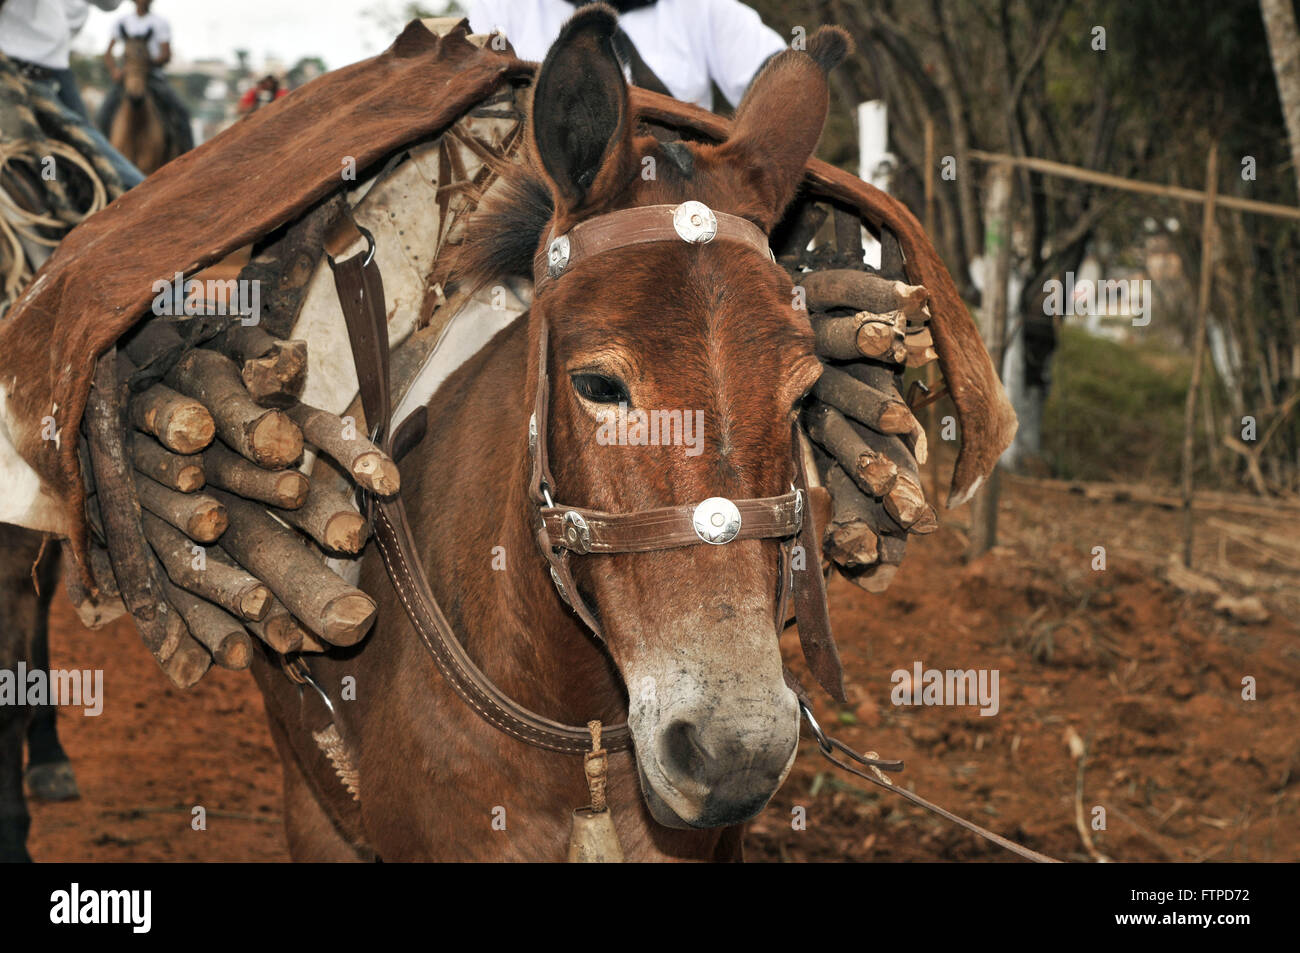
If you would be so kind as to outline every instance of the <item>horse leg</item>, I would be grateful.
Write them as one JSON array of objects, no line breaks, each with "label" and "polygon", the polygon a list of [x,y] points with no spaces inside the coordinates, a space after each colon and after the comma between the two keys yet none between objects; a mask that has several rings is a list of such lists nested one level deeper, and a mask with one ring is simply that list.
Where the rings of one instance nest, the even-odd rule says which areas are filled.
[{"label": "horse leg", "polygon": [[[35,626],[37,600],[30,573],[38,558],[43,536],[14,526],[0,525],[0,671],[10,673],[16,687],[18,665],[28,661],[29,638]],[[30,861],[25,844],[31,823],[23,790],[23,745],[31,710],[27,705],[0,704],[0,861]]]},{"label": "horse leg", "polygon": [[269,718],[272,735],[281,759],[283,774],[283,805],[286,835],[292,859],[296,862],[362,862],[362,858],[340,833],[316,797],[302,771],[292,747],[278,721]]},{"label": "horse leg", "polygon": [[[28,763],[25,778],[31,796],[44,801],[70,800],[80,796],[71,764],[58,739],[56,723],[56,707],[48,704],[34,707],[27,733]],[[47,546],[36,569],[39,588],[35,606],[35,624],[31,646],[31,668],[50,671],[49,644],[49,612],[51,601],[59,580],[59,545],[51,541]]]}]

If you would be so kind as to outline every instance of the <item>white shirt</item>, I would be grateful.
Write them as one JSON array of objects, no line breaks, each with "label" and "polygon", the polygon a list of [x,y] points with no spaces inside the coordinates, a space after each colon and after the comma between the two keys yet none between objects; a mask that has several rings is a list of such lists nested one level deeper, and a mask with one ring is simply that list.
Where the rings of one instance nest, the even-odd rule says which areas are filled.
[{"label": "white shirt", "polygon": [[120,40],[123,35],[133,38],[142,37],[151,31],[148,46],[150,57],[156,61],[161,55],[161,44],[171,41],[171,33],[168,21],[152,11],[142,17],[133,10],[119,18],[114,28],[113,37]]},{"label": "white shirt", "polygon": [[[620,16],[618,21],[644,61],[676,98],[712,109],[711,79],[733,105],[737,103],[765,60],[787,47],[781,35],[763,24],[757,12],[737,0],[661,0],[651,6],[634,10]],[[566,0],[474,0],[469,16],[472,30],[477,33],[503,32],[521,59],[541,62],[562,26],[578,9]]]},{"label": "white shirt", "polygon": [[[39,65],[49,69],[62,70],[70,67],[69,49],[71,37],[85,21],[88,10],[86,0],[7,0],[0,9],[0,51],[7,56]],[[93,0],[95,6],[106,11],[115,10],[122,0]]]}]

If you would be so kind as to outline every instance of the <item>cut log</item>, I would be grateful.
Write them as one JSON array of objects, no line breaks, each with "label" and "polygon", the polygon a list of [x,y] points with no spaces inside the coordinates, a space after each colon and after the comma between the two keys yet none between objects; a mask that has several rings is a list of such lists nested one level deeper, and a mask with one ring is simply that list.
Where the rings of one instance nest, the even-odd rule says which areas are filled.
[{"label": "cut log", "polygon": [[271,603],[271,592],[266,585],[245,571],[230,566],[213,557],[214,549],[195,553],[195,545],[179,531],[150,513],[144,513],[143,518],[144,533],[173,583],[223,608],[244,619],[259,620],[265,617]]},{"label": "cut log", "polygon": [[820,402],[810,402],[803,415],[804,424],[809,437],[824,448],[864,490],[878,497],[884,496],[893,486],[897,477],[897,467],[886,457],[868,446],[841,413]]},{"label": "cut log", "polygon": [[179,454],[193,454],[210,444],[216,431],[213,417],[200,402],[177,392],[164,384],[156,384],[130,398],[130,418],[132,426],[155,437],[167,448]]},{"label": "cut log", "polygon": [[170,583],[165,583],[168,601],[178,610],[185,621],[191,636],[208,650],[213,660],[221,667],[234,670],[246,669],[252,662],[252,646],[250,638],[240,621],[219,607]]},{"label": "cut log", "polygon": [[287,411],[292,420],[300,426],[307,441],[338,462],[360,486],[382,497],[393,497],[400,491],[400,477],[396,464],[384,453],[359,432],[355,422],[348,423],[337,415],[298,403]]},{"label": "cut log", "polygon": [[302,434],[298,427],[281,412],[259,406],[244,387],[236,365],[222,354],[203,348],[195,348],[185,354],[164,379],[169,385],[199,401],[211,411],[219,435],[228,446],[260,466],[275,469],[288,466],[300,458],[303,446]]},{"label": "cut log", "polygon": [[259,622],[246,622],[247,629],[272,649],[282,655],[298,650],[302,643],[304,629],[292,616],[279,600],[273,598],[268,612],[265,618]]},{"label": "cut log", "polygon": [[906,361],[907,367],[920,367],[938,359],[937,352],[933,345],[932,337],[928,328],[921,328],[914,331],[908,332],[905,337],[905,345],[907,353]]},{"label": "cut log", "polygon": [[828,269],[805,274],[801,280],[807,296],[807,305],[810,311],[822,311],[844,307],[881,314],[900,310],[910,316],[919,313],[928,296],[924,288],[860,271],[844,269]]},{"label": "cut log", "polygon": [[294,509],[303,505],[309,494],[310,482],[306,476],[297,470],[267,470],[257,466],[219,442],[215,442],[203,453],[203,463],[206,476],[210,484],[247,498],[261,501],[286,509]]},{"label": "cut log", "polygon": [[221,544],[240,564],[263,579],[294,616],[315,634],[335,645],[353,645],[369,631],[377,611],[375,603],[368,595],[349,585],[327,568],[293,531],[278,522],[260,506],[219,490],[213,493],[227,508],[230,524]]},{"label": "cut log", "polygon": [[[890,455],[895,463],[913,472],[919,482],[918,464],[924,464],[928,458],[928,445],[925,430],[899,394],[901,375],[887,366],[870,360],[842,365],[841,371],[855,380],[879,392],[901,401],[911,419],[911,429],[900,433],[907,445],[890,443],[889,439],[881,440],[871,439],[872,430],[863,431],[868,444],[876,449],[900,447],[910,451],[906,458]],[[877,433],[885,434],[877,429]]]},{"label": "cut log", "polygon": [[178,689],[187,689],[197,683],[211,666],[212,658],[209,652],[187,632],[181,640],[176,651],[162,667],[164,672]]},{"label": "cut log", "polygon": [[307,343],[301,340],[285,341],[274,338],[260,327],[236,324],[212,341],[212,346],[239,364],[241,378],[253,399],[259,404],[266,407],[286,408],[293,405],[301,395],[305,385],[307,372]]},{"label": "cut log", "polygon": [[202,488],[206,481],[201,457],[197,455],[182,455],[171,452],[151,437],[134,430],[129,436],[129,453],[135,469],[163,485],[179,492],[190,493]]},{"label": "cut log", "polygon": [[833,512],[825,539],[826,552],[836,564],[848,570],[872,565],[878,561],[878,537],[871,525],[871,503],[859,490],[845,471],[838,466],[832,466],[828,478],[829,488],[833,502]]},{"label": "cut log", "polygon": [[822,357],[837,360],[856,360],[862,357],[896,360],[899,346],[904,346],[902,334],[906,319],[901,311],[885,314],[874,314],[863,311],[851,316],[829,317],[813,314],[810,318],[814,331],[816,352]]},{"label": "cut log", "polygon": [[890,392],[878,390],[833,367],[826,367],[814,387],[814,394],[823,402],[879,432],[891,434],[911,434],[920,426],[905,402]]},{"label": "cut log", "polygon": [[[297,510],[279,509],[274,511],[282,520],[308,534],[330,554],[353,555],[361,552],[368,538],[369,530],[367,522],[356,508],[349,493],[345,489],[337,488],[331,480],[316,480],[305,503]],[[316,461],[318,467],[323,465],[323,461]]]},{"label": "cut log", "polygon": [[141,505],[144,509],[185,533],[191,539],[201,543],[211,543],[220,537],[228,524],[224,507],[210,495],[198,493],[186,494],[170,489],[142,474],[137,472],[135,478],[137,492]]},{"label": "cut log", "polygon": [[143,516],[138,502],[124,440],[126,410],[125,385],[118,380],[116,354],[111,348],[98,361],[85,413],[86,428],[97,498],[114,575],[126,607],[130,611],[145,645],[161,665],[171,658],[182,641],[184,622],[163,598],[163,578],[144,539],[141,527]]}]

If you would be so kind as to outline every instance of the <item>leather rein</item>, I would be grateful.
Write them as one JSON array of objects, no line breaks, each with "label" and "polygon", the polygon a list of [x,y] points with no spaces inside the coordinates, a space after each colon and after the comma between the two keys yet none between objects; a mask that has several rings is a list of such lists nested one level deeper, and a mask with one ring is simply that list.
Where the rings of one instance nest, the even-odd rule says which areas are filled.
[{"label": "leather rein", "polygon": [[[795,480],[789,492],[774,497],[731,500],[715,496],[692,506],[669,506],[628,513],[613,513],[555,503],[556,484],[550,470],[547,437],[549,384],[547,324],[543,319],[539,335],[536,388],[528,435],[531,462],[529,494],[537,512],[536,543],[561,598],[602,642],[600,619],[579,593],[572,574],[572,556],[651,551],[695,545],[725,545],[736,540],[771,539],[780,542],[780,587],[774,630],[783,629],[788,599],[793,601],[801,646],[812,675],[835,700],[844,701],[842,666],[830,629],[817,535],[809,508],[807,470],[796,426],[791,427]],[[538,748],[583,756],[592,750],[591,727],[563,724],[529,710],[496,687],[468,656],[439,606],[419,558],[419,551],[401,497],[385,500],[363,492],[361,507],[374,524],[374,538],[396,593],[437,668],[471,710],[500,731]],[[356,366],[362,407],[375,444],[395,459],[422,435],[425,413],[422,407],[391,429],[392,400],[389,367],[386,303],[372,235],[344,214],[325,243]],[[717,240],[750,247],[775,262],[764,232],[748,220],[711,210],[697,201],[676,205],[646,206],[599,215],[546,242],[535,261],[535,294],[540,297],[579,260],[633,244],[668,241],[704,244]],[[825,735],[814,720],[808,695],[788,669],[784,672],[825,758],[865,780],[889,790],[1025,858],[1052,861],[961,818],[892,783],[880,770],[902,771],[903,762],[879,759],[874,752],[862,754]],[[602,746],[607,751],[629,750],[633,743],[626,723],[602,728]],[[363,236],[368,248],[345,259],[337,258]],[[872,771],[870,775],[834,757],[836,751]],[[796,569],[795,547],[803,548],[805,569]]]}]

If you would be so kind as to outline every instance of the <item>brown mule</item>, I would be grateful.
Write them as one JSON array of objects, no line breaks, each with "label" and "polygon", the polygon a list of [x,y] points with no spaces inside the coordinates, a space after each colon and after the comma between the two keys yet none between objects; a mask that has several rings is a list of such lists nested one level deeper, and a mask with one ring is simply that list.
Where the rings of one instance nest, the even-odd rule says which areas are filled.
[{"label": "brown mule", "polygon": [[[597,613],[606,644],[598,645],[558,595],[535,541],[537,512],[529,496],[528,426],[541,328],[549,326],[549,460],[569,504],[621,513],[723,497],[738,499],[780,496],[795,479],[789,434],[799,401],[821,373],[806,315],[793,307],[789,277],[752,246],[660,242],[610,251],[581,260],[538,301],[528,319],[511,325],[445,383],[433,400],[429,434],[404,462],[403,498],[437,597],[457,635],[486,675],[523,706],[569,724],[628,721],[636,751],[610,755],[608,796],[625,856],[631,860],[738,859],[740,826],[765,806],[789,772],[797,747],[800,712],[783,678],[774,620],[780,591],[778,542],[768,539],[585,558],[573,564],[578,593]],[[563,860],[567,850],[570,812],[589,799],[579,759],[526,746],[482,721],[441,679],[414,633],[377,555],[363,566],[362,587],[380,601],[380,624],[364,646],[311,660],[311,675],[329,698],[335,723],[355,755],[354,772],[329,759],[309,735],[318,702],[263,660],[255,667],[285,767],[286,819],[291,849],[296,859]],[[607,211],[696,200],[770,231],[793,196],[824,123],[828,101],[825,73],[848,49],[843,33],[823,29],[804,52],[781,53],[756,79],[726,144],[664,144],[635,135],[627,88],[610,43],[616,20],[607,7],[577,13],[562,32],[536,79],[531,127],[535,171],[523,170],[471,222],[461,265],[464,281],[482,284],[511,273],[533,276],[533,256],[550,236]],[[705,425],[699,454],[680,446],[627,446],[600,439],[600,421],[622,404],[637,410],[701,411]]]},{"label": "brown mule", "polygon": [[126,38],[123,58],[122,77],[123,92],[120,104],[108,125],[107,133],[112,146],[147,176],[181,152],[171,144],[160,110],[149,88],[149,77],[152,66],[147,36]]}]

